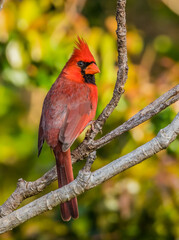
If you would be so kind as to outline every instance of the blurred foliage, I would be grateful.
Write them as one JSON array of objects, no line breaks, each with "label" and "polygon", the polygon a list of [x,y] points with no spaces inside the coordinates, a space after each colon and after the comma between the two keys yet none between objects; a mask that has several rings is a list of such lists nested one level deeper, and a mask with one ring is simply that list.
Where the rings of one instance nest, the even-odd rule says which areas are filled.
[{"label": "blurred foliage", "polygon": [[[50,87],[57,77],[72,52],[76,36],[79,35],[85,38],[94,54],[101,71],[97,78],[99,93],[98,116],[111,97],[116,79],[117,67],[116,25],[115,16],[116,0],[98,0],[94,1],[86,0],[21,0],[6,0],[0,15],[0,179],[1,205],[15,189],[17,180],[21,177],[27,180],[35,180],[48,170],[54,165],[54,158],[46,143],[39,159],[37,157],[37,136],[39,119],[44,97]],[[45,240],[68,239],[125,239],[166,240],[179,239],[179,164],[177,160],[179,156],[179,140],[177,139],[167,149],[141,164],[132,168],[101,185],[85,193],[78,198],[80,219],[66,223],[60,220],[59,207],[30,220],[8,233],[1,235],[0,239],[12,240],[31,239]],[[129,77],[125,87],[125,93],[116,109],[104,126],[103,135],[118,126],[169,89],[178,83],[179,77],[179,40],[178,29],[179,19],[177,15],[177,1],[171,1],[175,13],[160,1],[156,0],[137,1],[127,0],[127,42],[129,62]],[[94,170],[129,152],[153,138],[161,128],[169,124],[179,109],[178,102],[147,122],[116,139],[98,151],[98,157],[93,166]],[[48,192],[57,188],[57,183],[54,183],[44,191]],[[83,163],[79,163],[74,166],[75,175],[81,167]],[[76,142],[75,146],[83,140],[83,133]],[[26,204],[35,197],[25,201]]]}]

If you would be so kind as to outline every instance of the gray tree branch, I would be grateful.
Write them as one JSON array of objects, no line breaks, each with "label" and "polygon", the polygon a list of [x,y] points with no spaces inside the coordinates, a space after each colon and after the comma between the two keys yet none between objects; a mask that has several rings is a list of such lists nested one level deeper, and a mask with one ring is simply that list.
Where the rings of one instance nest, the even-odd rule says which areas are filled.
[{"label": "gray tree branch", "polygon": [[170,105],[174,103],[179,100],[179,84],[173,88],[158,98],[158,99],[151,103],[132,117],[121,125],[98,140],[94,141],[93,145],[96,149],[100,148],[118,136],[119,136],[125,132],[135,127],[151,118],[163,110]]},{"label": "gray tree branch", "polygon": [[93,140],[89,141],[84,140],[72,153],[72,156],[73,162],[84,159],[91,152],[100,148],[110,142],[115,138],[119,136],[125,132],[128,131],[144,122],[151,118],[172,104],[179,100],[179,84],[165,93],[153,102],[151,103],[136,114],[128,120],[118,127],[101,138],[97,140]]},{"label": "gray tree branch", "polygon": [[[173,103],[179,100],[179,84],[154,101],[147,106],[132,117],[127,121],[112,131],[96,141],[92,141],[89,145],[84,145],[84,141],[79,145],[77,149],[78,149],[77,153],[81,153],[76,155],[76,148],[72,153],[72,163],[76,163],[79,159],[83,159],[92,152],[100,148],[125,132],[137,126],[146,121]],[[57,179],[56,167],[55,166],[40,178],[32,182],[28,182],[22,179],[18,179],[17,187],[16,189],[3,205],[0,206],[0,217],[6,216],[12,212],[19,207],[23,200],[32,196],[36,195],[44,190],[50,184]]]},{"label": "gray tree branch", "polygon": [[117,78],[113,93],[113,97],[104,109],[95,122],[92,128],[88,131],[84,140],[84,145],[89,145],[89,144],[102,129],[102,128],[108,117],[109,117],[116,107],[121,97],[124,92],[124,86],[126,82],[128,75],[127,53],[126,32],[127,32],[126,27],[126,13],[125,8],[126,4],[126,0],[117,0],[116,14],[117,28],[116,33],[117,37],[118,55],[118,67]]},{"label": "gray tree branch", "polygon": [[[91,173],[88,167],[84,167],[79,173],[77,177],[74,181],[67,185],[61,188],[49,193],[42,197],[32,202],[4,217],[0,219],[0,234],[10,230],[31,218],[40,214],[46,211],[51,210],[56,206],[61,203],[67,201],[100,184],[123,171],[139,163],[155,154],[163,149],[167,148],[170,143],[174,141],[179,134],[179,112],[174,119],[171,124],[164,128],[160,130],[156,137],[147,143],[141,146],[135,150],[128,154],[124,156],[119,158],[105,166]],[[87,165],[90,163],[87,161]]]}]

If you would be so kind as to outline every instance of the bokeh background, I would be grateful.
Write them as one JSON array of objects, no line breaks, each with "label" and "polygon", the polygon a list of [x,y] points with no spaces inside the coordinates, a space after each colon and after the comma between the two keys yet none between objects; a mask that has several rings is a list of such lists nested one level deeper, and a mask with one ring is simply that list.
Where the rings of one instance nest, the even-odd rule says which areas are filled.
[{"label": "bokeh background", "polygon": [[[45,143],[41,156],[37,159],[37,134],[43,99],[50,87],[57,77],[72,52],[77,35],[84,37],[88,43],[102,72],[96,77],[99,91],[98,115],[111,98],[116,78],[117,68],[116,23],[115,19],[116,5],[116,0],[37,0],[6,0],[3,8],[0,12],[0,205],[4,202],[16,187],[17,180],[22,177],[27,180],[32,181],[40,177],[54,165],[54,157],[48,146]],[[168,240],[179,239],[179,138],[165,150],[151,158],[78,197],[80,218],[65,224],[60,218],[59,207],[32,219],[11,231],[0,236],[0,239],[19,240],[94,239],[109,239]],[[116,109],[105,125],[102,134],[106,133],[125,121],[151,102],[178,83],[179,79],[179,5],[177,0],[144,0],[133,1],[127,0],[127,40],[129,71],[129,77],[125,87],[125,92]],[[179,104],[176,103],[140,126],[124,134],[96,152],[98,157],[93,166],[94,170],[131,151],[153,138],[161,128],[170,123],[179,109]],[[74,166],[75,176],[84,163],[79,163]],[[46,193],[57,188],[56,182],[45,190]],[[82,134],[76,142],[74,147],[82,141],[84,134]],[[26,200],[25,204],[37,198],[33,196],[30,200]]]}]

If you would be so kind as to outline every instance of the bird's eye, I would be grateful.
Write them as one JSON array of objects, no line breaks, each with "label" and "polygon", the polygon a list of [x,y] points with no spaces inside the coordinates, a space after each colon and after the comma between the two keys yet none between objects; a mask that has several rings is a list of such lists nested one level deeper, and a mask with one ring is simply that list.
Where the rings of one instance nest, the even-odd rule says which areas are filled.
[{"label": "bird's eye", "polygon": [[84,62],[82,61],[78,61],[78,63],[77,63],[79,67],[84,67]]}]

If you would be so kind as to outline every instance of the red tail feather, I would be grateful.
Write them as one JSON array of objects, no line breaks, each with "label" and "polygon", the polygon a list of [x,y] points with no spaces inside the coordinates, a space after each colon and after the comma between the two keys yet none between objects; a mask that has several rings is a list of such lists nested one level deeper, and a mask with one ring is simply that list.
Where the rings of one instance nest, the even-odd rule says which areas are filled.
[{"label": "red tail feather", "polygon": [[[72,166],[71,160],[71,156],[70,149],[67,150],[67,152],[62,152],[60,143],[58,143],[58,145],[53,149],[55,156],[56,160],[57,172],[58,178],[58,182],[59,188],[69,183],[74,180]],[[72,218],[71,217],[75,219],[79,217],[78,211],[77,198],[74,198],[69,201],[61,204],[60,206],[61,210],[61,216],[64,221],[68,221]]]}]

